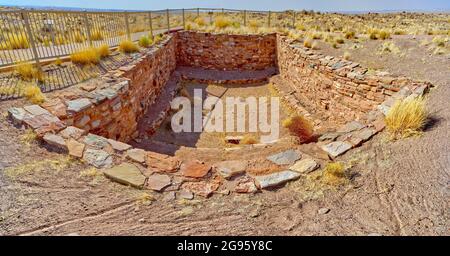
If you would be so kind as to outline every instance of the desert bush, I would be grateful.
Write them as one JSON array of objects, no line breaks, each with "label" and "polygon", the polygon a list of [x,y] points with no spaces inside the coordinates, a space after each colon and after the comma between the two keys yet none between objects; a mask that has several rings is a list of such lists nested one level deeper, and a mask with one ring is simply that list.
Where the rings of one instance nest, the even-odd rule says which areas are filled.
[{"label": "desert bush", "polygon": [[246,134],[240,141],[239,144],[247,145],[254,144],[258,143],[258,141],[255,136],[254,136],[250,134]]},{"label": "desert bush", "polygon": [[33,84],[28,84],[24,86],[23,89],[22,95],[28,99],[28,100],[34,104],[39,104],[44,102],[45,101],[45,97],[41,90],[37,85]]},{"label": "desert bush", "polygon": [[347,51],[345,52],[344,53],[343,59],[344,58],[346,60],[350,60],[351,56],[351,54]]},{"label": "desert bush", "polygon": [[23,49],[29,48],[30,46],[28,39],[24,33],[14,33],[4,32],[2,37],[6,40],[4,42],[0,44],[0,46],[2,50]]},{"label": "desert bush", "polygon": [[338,185],[342,184],[345,180],[345,169],[344,165],[340,162],[331,162],[333,163],[329,163],[324,167],[322,175],[322,181],[327,184],[330,185]]},{"label": "desert bush", "polygon": [[298,115],[296,115],[286,119],[282,122],[283,127],[287,128],[291,134],[299,138],[300,143],[308,142],[312,139],[314,131],[313,126],[313,124],[308,120],[302,116]]},{"label": "desert bush", "polygon": [[126,53],[130,53],[137,52],[139,50],[138,46],[131,41],[127,40],[125,40],[120,43],[119,48],[120,51]]},{"label": "desert bush", "polygon": [[437,36],[432,39],[432,44],[433,42],[436,46],[441,47],[445,47],[446,44],[449,40],[449,38],[444,37],[440,36]]},{"label": "desert bush", "polygon": [[34,65],[30,63],[20,63],[14,67],[15,72],[19,75],[21,79],[25,81],[29,81],[36,80],[42,82],[43,80],[43,73]]},{"label": "desert bush", "polygon": [[96,41],[102,40],[104,39],[103,34],[100,30],[93,30],[91,33],[91,40]]},{"label": "desert bush", "polygon": [[96,50],[98,54],[101,57],[99,58],[104,58],[109,56],[110,54],[110,50],[108,45],[106,44],[101,45],[100,47],[96,48]]},{"label": "desert bush", "polygon": [[152,44],[152,40],[148,37],[146,36],[142,36],[139,40],[138,44],[139,44],[140,47],[142,47],[146,48],[150,46]]},{"label": "desert bush", "polygon": [[77,43],[81,43],[85,41],[86,40],[84,36],[80,31],[76,31],[74,34],[74,41]]},{"label": "desert bush", "polygon": [[71,61],[78,64],[87,65],[98,64],[100,61],[100,56],[98,52],[95,48],[91,47],[74,53],[70,55]]},{"label": "desert bush", "polygon": [[386,30],[381,30],[380,32],[379,30],[378,37],[378,38],[382,40],[389,39],[390,37],[390,32],[389,32]]},{"label": "desert bush", "polygon": [[335,39],[335,42],[338,44],[344,44],[344,39],[339,37]]},{"label": "desert bush", "polygon": [[313,43],[313,40],[312,39],[308,37],[308,38],[305,39],[303,43],[304,46],[308,48],[311,48]]},{"label": "desert bush", "polygon": [[223,29],[232,25],[232,22],[227,18],[223,16],[220,16],[216,17],[214,22],[214,26],[219,29]]},{"label": "desert bush", "polygon": [[385,118],[386,127],[387,131],[391,134],[391,137],[395,139],[408,137],[414,135],[420,134],[425,124],[427,118],[427,114],[425,106],[425,101],[422,97],[418,97],[413,99],[406,99],[402,101],[397,101],[391,108],[387,114]]},{"label": "desert bush", "polygon": [[302,31],[306,31],[306,27],[302,24],[297,24],[296,27],[296,29]]},{"label": "desert bush", "polygon": [[66,36],[61,35],[57,35],[54,40],[55,45],[63,45],[68,43],[68,40],[64,37]]},{"label": "desert bush", "polygon": [[248,22],[248,27],[252,29],[258,29],[260,26],[261,25],[257,22],[258,21],[252,20]]},{"label": "desert bush", "polygon": [[379,54],[388,53],[400,54],[401,52],[399,48],[392,42],[385,42],[379,47],[378,52]]},{"label": "desert bush", "polygon": [[199,26],[204,26],[206,25],[206,21],[201,17],[197,17],[196,19],[195,17],[194,23],[195,23]]},{"label": "desert bush", "polygon": [[355,38],[355,32],[353,31],[346,31],[344,37],[347,39],[351,39]]}]

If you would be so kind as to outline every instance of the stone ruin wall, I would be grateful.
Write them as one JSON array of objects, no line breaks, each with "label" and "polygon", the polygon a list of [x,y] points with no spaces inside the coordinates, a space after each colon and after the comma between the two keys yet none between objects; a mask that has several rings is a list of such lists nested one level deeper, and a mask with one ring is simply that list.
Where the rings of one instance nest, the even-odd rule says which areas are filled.
[{"label": "stone ruin wall", "polygon": [[81,111],[73,111],[67,120],[69,125],[73,124],[74,126],[104,137],[126,142],[136,135],[138,121],[145,113],[167,83],[176,67],[176,42],[175,37],[171,36],[157,48],[151,50],[132,64],[126,66],[119,69],[119,72],[114,74],[118,77],[111,79],[119,81],[112,85],[108,88],[97,90],[87,95],[92,104]]},{"label": "stone ruin wall", "polygon": [[388,74],[372,75],[367,74],[367,69],[362,67],[357,63],[321,54],[307,48],[284,36],[277,36],[277,51],[278,65],[280,76],[282,82],[288,84],[297,91],[300,97],[299,101],[307,111],[318,116],[323,120],[329,120],[338,123],[342,123],[360,118],[390,96],[399,91],[402,86],[421,84],[421,82],[416,82],[404,77],[393,77]]},{"label": "stone ruin wall", "polygon": [[276,66],[276,34],[258,35],[238,35],[216,34],[197,32],[181,31],[177,33],[177,65],[184,66],[198,67],[206,69],[223,70],[261,70]]}]

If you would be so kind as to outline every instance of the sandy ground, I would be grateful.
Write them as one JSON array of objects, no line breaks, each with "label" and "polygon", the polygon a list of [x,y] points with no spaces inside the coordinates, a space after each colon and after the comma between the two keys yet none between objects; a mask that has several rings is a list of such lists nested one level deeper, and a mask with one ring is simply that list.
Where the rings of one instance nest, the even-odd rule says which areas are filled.
[{"label": "sandy ground", "polygon": [[[84,235],[338,235],[449,235],[450,133],[450,84],[448,56],[429,55],[419,42],[410,45],[408,38],[401,38],[406,44],[399,47],[406,52],[406,57],[393,56],[381,57],[373,50],[378,42],[368,41],[360,53],[352,52],[352,59],[371,67],[369,63],[377,63],[377,68],[419,79],[429,80],[436,85],[428,97],[428,107],[432,120],[422,136],[393,142],[387,141],[383,132],[361,147],[351,151],[339,160],[352,167],[348,171],[350,181],[343,186],[335,188],[317,186],[315,182],[304,177],[276,191],[267,191],[253,195],[215,195],[211,198],[188,201],[165,201],[161,195],[150,192],[156,200],[152,202],[142,202],[142,192],[110,182],[102,177],[82,177],[79,173],[87,168],[83,163],[68,161],[60,155],[50,152],[34,143],[26,147],[20,138],[25,133],[14,128],[6,121],[5,112],[9,106],[23,104],[20,100],[0,103],[0,231],[1,235],[63,235],[73,233]],[[22,173],[8,171],[4,168],[31,163],[39,164],[44,159],[50,159],[55,161],[42,163],[39,168],[22,168]],[[324,52],[340,55],[339,51],[323,47]],[[329,208],[329,213],[319,214],[321,208]]]}]

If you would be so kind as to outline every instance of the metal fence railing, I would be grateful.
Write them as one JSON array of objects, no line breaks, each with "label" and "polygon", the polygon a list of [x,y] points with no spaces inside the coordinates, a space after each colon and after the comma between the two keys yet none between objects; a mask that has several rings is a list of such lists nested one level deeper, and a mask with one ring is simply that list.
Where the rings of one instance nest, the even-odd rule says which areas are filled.
[{"label": "metal fence railing", "polygon": [[[255,24],[259,26],[270,26],[295,27],[295,12],[248,11],[243,10],[195,8],[193,9],[177,9],[150,11],[112,11],[108,12],[90,11],[36,10],[21,9],[17,10],[0,10],[0,70],[9,70],[17,64],[26,62],[35,64],[39,69],[46,63],[50,63],[56,59],[66,57],[73,53],[92,46],[97,47],[105,44],[112,48],[118,46],[122,40],[128,39],[136,42],[143,36],[151,36],[164,33],[170,30],[184,28],[188,22],[194,22],[196,18],[202,17],[208,25],[213,24],[215,19],[219,16],[225,16],[234,22],[244,26]],[[86,79],[84,74],[76,77],[72,74],[68,74],[64,77],[61,70],[50,69],[44,72],[53,79],[39,84],[42,90],[47,91],[72,85]],[[99,66],[96,71],[101,73],[118,67],[124,60],[112,57],[107,61]],[[6,76],[0,71],[0,89],[5,86],[14,86],[17,78]],[[73,73],[69,69],[77,67],[67,67],[66,72]],[[4,98],[1,89],[0,98]]]}]

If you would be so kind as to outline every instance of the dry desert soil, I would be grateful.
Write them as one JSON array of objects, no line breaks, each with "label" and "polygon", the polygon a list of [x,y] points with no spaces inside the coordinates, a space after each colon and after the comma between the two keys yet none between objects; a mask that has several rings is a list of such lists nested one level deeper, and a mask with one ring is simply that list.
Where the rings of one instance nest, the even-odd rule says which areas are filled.
[{"label": "dry desert soil", "polygon": [[351,59],[373,69],[386,71],[432,82],[435,86],[426,97],[430,120],[422,136],[389,142],[384,131],[362,147],[350,151],[338,160],[350,166],[351,180],[343,186],[332,188],[315,187],[306,179],[302,178],[276,190],[250,195],[226,195],[216,194],[207,199],[197,198],[193,200],[167,200],[163,195],[146,191],[153,199],[142,195],[143,191],[130,188],[111,182],[102,176],[82,175],[89,167],[83,163],[68,159],[63,155],[49,151],[36,142],[27,143],[24,136],[25,131],[14,128],[7,120],[6,112],[9,107],[25,104],[24,100],[2,101],[0,107],[0,235],[65,235],[69,234],[92,235],[376,235],[449,235],[450,113],[450,57],[446,55],[433,55],[421,42],[423,38],[408,36],[393,36],[392,40],[404,54],[378,54],[377,50],[383,41],[372,41],[360,42],[363,48],[351,49],[353,42],[348,42],[337,49],[325,44],[319,45],[320,51],[330,55],[342,56],[346,50],[351,53]]}]

